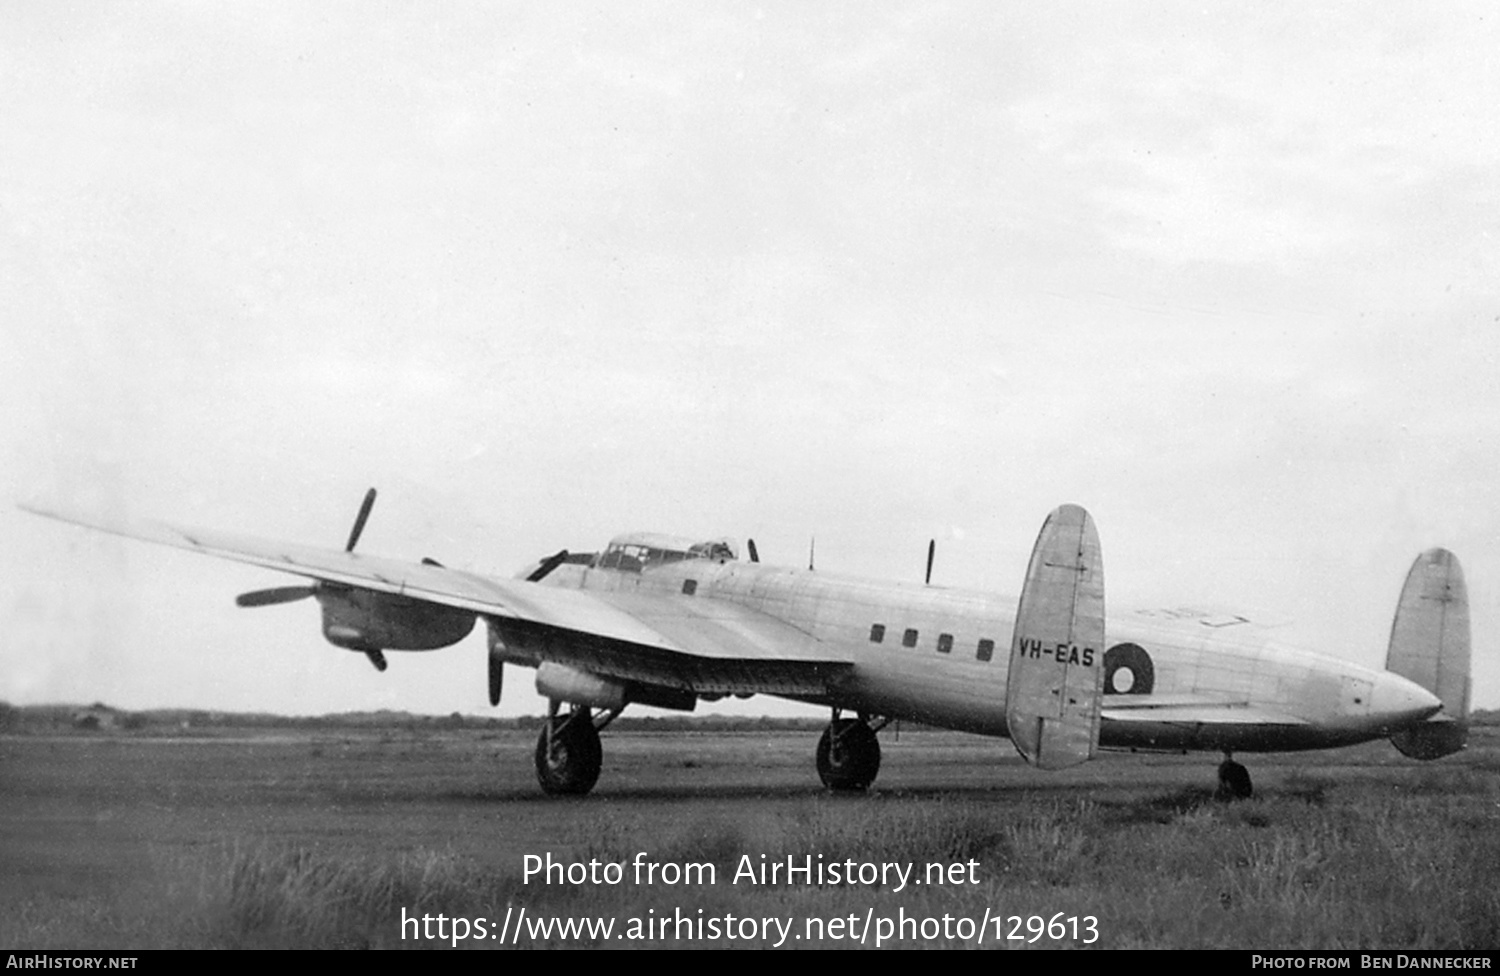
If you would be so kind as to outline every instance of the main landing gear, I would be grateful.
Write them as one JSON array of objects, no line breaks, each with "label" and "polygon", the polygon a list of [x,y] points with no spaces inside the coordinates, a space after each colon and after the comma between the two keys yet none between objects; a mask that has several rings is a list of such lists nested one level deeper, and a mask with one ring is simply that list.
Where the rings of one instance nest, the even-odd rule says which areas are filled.
[{"label": "main landing gear", "polygon": [[1218,788],[1215,795],[1218,800],[1232,800],[1249,799],[1253,793],[1250,775],[1246,767],[1234,761],[1230,752],[1226,751],[1224,760],[1218,768]]},{"label": "main landing gear", "polygon": [[826,788],[836,792],[857,792],[866,790],[875,779],[879,771],[881,755],[876,732],[887,723],[886,719],[874,724],[862,713],[855,719],[840,719],[840,710],[834,707],[828,729],[824,731],[817,746],[816,762],[819,775]]},{"label": "main landing gear", "polygon": [[538,740],[535,756],[535,763],[538,781],[544,792],[553,795],[583,795],[589,792],[597,782],[602,764],[602,749],[599,734],[619,713],[619,709],[603,712],[596,723],[589,706],[573,706],[566,715],[559,715],[559,701],[549,701],[549,714]]}]

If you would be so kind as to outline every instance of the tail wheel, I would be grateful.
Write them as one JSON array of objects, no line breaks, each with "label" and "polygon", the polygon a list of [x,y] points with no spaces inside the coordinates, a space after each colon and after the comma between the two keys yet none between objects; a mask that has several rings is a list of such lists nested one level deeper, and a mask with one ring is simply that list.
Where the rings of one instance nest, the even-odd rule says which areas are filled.
[{"label": "tail wheel", "polygon": [[816,759],[817,769],[821,780],[828,789],[840,792],[856,792],[866,790],[875,779],[879,771],[881,755],[878,739],[874,730],[861,719],[840,719],[832,722],[822,735],[817,746]]},{"label": "tail wheel", "polygon": [[544,792],[553,795],[583,795],[588,793],[596,783],[602,766],[602,748],[598,732],[587,709],[579,709],[566,716],[551,716],[540,734],[535,755],[535,764],[539,783]]},{"label": "tail wheel", "polygon": [[1216,797],[1221,800],[1239,800],[1252,798],[1253,790],[1250,775],[1246,767],[1227,757],[1219,766],[1218,773],[1219,784]]}]

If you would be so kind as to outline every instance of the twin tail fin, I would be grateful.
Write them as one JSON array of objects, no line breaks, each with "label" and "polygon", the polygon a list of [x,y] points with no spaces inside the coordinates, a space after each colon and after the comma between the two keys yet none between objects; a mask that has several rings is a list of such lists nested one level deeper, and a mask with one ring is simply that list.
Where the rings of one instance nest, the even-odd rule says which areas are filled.
[{"label": "twin tail fin", "polygon": [[1470,698],[1470,630],[1468,598],[1462,570],[1456,555],[1445,549],[1434,548],[1420,554],[1411,567],[1401,593],[1391,631],[1386,669],[1417,683],[1441,699],[1444,708],[1425,723],[1392,735],[1392,743],[1406,756],[1427,761],[1462,750],[1466,744]]}]

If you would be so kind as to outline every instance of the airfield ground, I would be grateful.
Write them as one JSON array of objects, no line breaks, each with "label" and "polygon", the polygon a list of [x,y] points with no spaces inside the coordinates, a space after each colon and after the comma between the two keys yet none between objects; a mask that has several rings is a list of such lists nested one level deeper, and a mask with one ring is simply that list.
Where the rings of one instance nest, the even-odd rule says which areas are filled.
[{"label": "airfield ground", "polygon": [[[1477,729],[1468,752],[1428,765],[1405,760],[1386,742],[1330,753],[1242,757],[1256,778],[1257,799],[1228,805],[1212,799],[1216,756],[1113,755],[1064,773],[1027,769],[1006,742],[931,731],[883,733],[884,765],[875,790],[863,797],[828,796],[812,770],[813,731],[607,732],[604,775],[592,796],[569,801],[542,796],[534,782],[532,732],[489,729],[259,729],[32,731],[0,738],[0,946],[73,948],[244,946],[432,946],[400,920],[424,915],[487,921],[486,937],[458,943],[469,948],[499,947],[501,920],[525,910],[528,918],[616,918],[612,937],[522,933],[516,945],[774,946],[778,932],[746,938],[678,938],[686,929],[631,941],[620,938],[631,920],[783,917],[796,926],[783,945],[874,945],[856,937],[869,920],[951,919],[887,937],[885,945],[975,945],[1010,948],[1085,944],[1107,947],[1500,948],[1500,728]],[[965,865],[941,885],[732,883],[745,855],[755,864],[815,861]],[[522,879],[527,854],[564,861],[628,862],[622,883],[543,884]],[[635,884],[628,864],[641,852],[660,864],[714,864],[715,882]],[[1032,941],[1037,918],[1061,922]]]}]

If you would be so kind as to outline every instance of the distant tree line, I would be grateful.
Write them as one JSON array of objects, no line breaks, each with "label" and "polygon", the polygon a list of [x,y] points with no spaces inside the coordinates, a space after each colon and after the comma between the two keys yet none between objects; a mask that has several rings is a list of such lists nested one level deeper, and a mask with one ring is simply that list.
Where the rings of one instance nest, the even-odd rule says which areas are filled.
[{"label": "distant tree line", "polygon": [[[122,710],[98,702],[88,705],[59,704],[16,706],[0,700],[0,731],[13,733],[75,731],[148,731],[160,734],[187,733],[197,730],[268,729],[376,729],[417,731],[446,730],[536,730],[542,726],[542,714],[511,717],[475,716],[454,712],[443,717],[388,710],[338,713],[318,716],[284,716],[267,713],[246,713],[191,709]],[[625,715],[614,721],[612,728],[628,731],[816,731],[825,727],[825,719],[813,717],[729,716],[719,715]],[[1500,710],[1477,710],[1470,717],[1472,727],[1500,727]],[[920,731],[925,727],[914,723],[900,723],[900,731]]]},{"label": "distant tree line", "polygon": [[[274,729],[501,730],[539,730],[545,717],[541,714],[512,717],[475,716],[454,712],[444,717],[389,710],[339,713],[317,716],[285,716],[268,713],[247,713],[194,709],[156,709],[135,711],[119,709],[98,702],[88,705],[59,704],[16,706],[0,701],[0,730],[14,733],[74,731],[144,731],[179,734],[196,730]],[[694,731],[819,730],[826,722],[818,718],[757,717],[706,715],[659,716],[626,714],[612,723],[615,729],[642,731]]]}]

